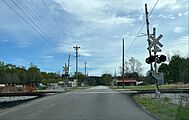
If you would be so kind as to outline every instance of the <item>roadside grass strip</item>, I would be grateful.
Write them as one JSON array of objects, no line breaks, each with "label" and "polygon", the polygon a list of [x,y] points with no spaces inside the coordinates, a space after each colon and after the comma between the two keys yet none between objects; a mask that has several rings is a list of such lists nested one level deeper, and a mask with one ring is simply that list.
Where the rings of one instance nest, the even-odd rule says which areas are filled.
[{"label": "roadside grass strip", "polygon": [[137,95],[134,95],[133,97],[136,103],[140,106],[145,110],[148,111],[154,115],[155,117],[160,119],[161,120],[189,120],[189,107],[179,105],[170,103],[169,100],[170,102],[169,98],[157,99],[159,98],[151,98],[141,97]]},{"label": "roadside grass strip", "polygon": [[[124,88],[121,86],[120,86],[116,87],[118,86],[110,87],[111,89],[122,90],[128,90],[126,89],[131,90],[155,90],[156,88],[156,86],[154,85],[143,85],[139,86],[125,86]],[[167,85],[163,85],[159,86],[161,90],[162,89],[182,89],[189,88],[189,84],[169,84]]]}]

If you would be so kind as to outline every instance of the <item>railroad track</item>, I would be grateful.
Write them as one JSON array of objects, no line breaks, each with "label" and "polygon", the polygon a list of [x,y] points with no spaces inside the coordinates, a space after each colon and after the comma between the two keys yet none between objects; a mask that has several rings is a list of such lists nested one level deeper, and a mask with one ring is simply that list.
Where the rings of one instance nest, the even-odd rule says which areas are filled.
[{"label": "railroad track", "polygon": [[[189,93],[189,88],[185,88],[187,89],[160,89],[160,92],[163,93]],[[138,92],[134,93],[135,94],[142,94],[149,93],[153,93],[156,91],[154,90],[134,90]]]}]

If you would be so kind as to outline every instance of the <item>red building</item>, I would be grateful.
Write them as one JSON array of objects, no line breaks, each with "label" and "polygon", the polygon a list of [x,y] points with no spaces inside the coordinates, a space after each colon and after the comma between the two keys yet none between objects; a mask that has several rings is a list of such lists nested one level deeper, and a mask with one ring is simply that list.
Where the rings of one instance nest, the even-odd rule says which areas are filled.
[{"label": "red building", "polygon": [[124,78],[124,80],[122,79],[117,80],[117,86],[122,86],[124,82],[125,87],[126,86],[134,86],[138,83],[137,82],[135,78]]}]

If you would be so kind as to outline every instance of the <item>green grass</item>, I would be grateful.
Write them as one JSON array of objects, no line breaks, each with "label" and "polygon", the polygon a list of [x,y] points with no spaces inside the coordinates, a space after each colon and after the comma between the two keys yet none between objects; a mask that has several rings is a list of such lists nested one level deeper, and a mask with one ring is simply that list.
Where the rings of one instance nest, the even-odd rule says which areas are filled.
[{"label": "green grass", "polygon": [[[156,86],[154,85],[143,85],[141,86],[125,86],[125,88],[124,88],[121,86],[116,87],[115,85],[115,87],[111,87],[112,89],[123,90],[155,90],[156,88]],[[180,85],[176,84],[171,84],[167,85],[163,85],[159,86],[161,90],[162,89],[169,89],[184,88],[189,88],[189,84],[180,84],[182,85],[178,84]]]},{"label": "green grass", "polygon": [[161,119],[162,120],[189,120],[189,108],[187,107],[182,107],[178,105],[174,105],[170,103],[169,104],[169,99],[163,99],[159,100],[154,98],[150,98],[140,97],[136,95],[133,97],[137,104],[139,104],[141,107],[150,112],[156,117]]},{"label": "green grass", "polygon": [[90,88],[91,87],[80,87],[74,88],[76,87],[70,87],[72,88],[67,88],[66,92],[77,91],[78,90],[82,90]]}]

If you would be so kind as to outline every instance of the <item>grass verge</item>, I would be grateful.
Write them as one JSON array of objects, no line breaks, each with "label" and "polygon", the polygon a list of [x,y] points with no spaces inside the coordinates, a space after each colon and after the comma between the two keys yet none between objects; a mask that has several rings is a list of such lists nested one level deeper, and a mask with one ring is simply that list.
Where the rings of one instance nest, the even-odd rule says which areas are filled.
[{"label": "grass verge", "polygon": [[189,120],[189,109],[188,107],[184,107],[177,105],[169,103],[169,100],[167,99],[163,99],[151,98],[141,97],[137,95],[136,95],[133,97],[136,103],[144,109],[148,111],[153,114],[153,115],[161,120]]},{"label": "grass verge", "polygon": [[[125,88],[124,88],[121,86],[115,87],[117,86],[113,87],[109,87],[112,89],[123,90],[155,90],[156,88],[156,86],[154,85],[143,85],[141,86],[125,86]],[[170,84],[168,85],[163,85],[159,86],[161,90],[162,89],[178,89],[181,88],[179,89],[184,88],[189,88],[189,84]]]},{"label": "grass verge", "polygon": [[76,87],[70,87],[72,88],[67,88],[66,92],[69,92],[78,90],[82,90],[90,88],[91,87],[80,87],[74,88]]}]

